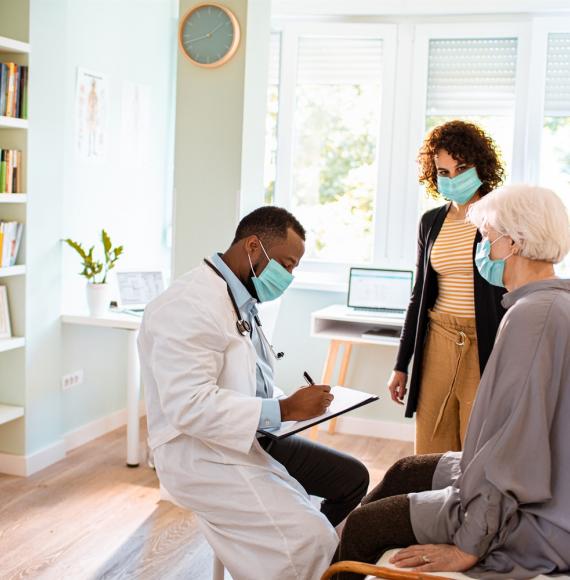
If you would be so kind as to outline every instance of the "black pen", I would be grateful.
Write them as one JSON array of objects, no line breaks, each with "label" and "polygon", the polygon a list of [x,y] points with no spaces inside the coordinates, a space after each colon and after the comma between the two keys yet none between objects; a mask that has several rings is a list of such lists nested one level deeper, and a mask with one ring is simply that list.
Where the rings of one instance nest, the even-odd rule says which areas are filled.
[{"label": "black pen", "polygon": [[309,386],[315,385],[315,383],[314,381],[308,373],[308,372],[304,371],[303,375]]}]

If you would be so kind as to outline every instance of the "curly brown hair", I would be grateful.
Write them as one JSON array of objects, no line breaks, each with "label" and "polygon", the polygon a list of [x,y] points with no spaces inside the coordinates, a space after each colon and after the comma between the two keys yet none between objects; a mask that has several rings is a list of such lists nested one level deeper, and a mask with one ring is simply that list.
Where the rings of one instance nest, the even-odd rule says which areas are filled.
[{"label": "curly brown hair", "polygon": [[430,131],[424,141],[418,155],[419,173],[419,180],[421,184],[425,185],[427,194],[434,199],[442,198],[437,189],[437,170],[434,157],[439,150],[446,150],[456,161],[474,165],[483,184],[478,191],[482,197],[499,186],[504,182],[505,173],[501,151],[493,139],[486,134],[480,127],[475,124],[458,120],[453,120],[437,126]]}]

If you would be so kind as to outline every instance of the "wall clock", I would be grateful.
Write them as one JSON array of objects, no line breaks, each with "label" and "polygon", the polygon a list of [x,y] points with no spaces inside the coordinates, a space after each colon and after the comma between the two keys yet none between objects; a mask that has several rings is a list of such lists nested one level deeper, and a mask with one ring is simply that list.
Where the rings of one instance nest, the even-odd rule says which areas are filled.
[{"label": "wall clock", "polygon": [[227,7],[214,3],[202,3],[189,10],[180,21],[179,32],[179,46],[186,58],[195,65],[206,68],[215,68],[223,65],[233,57],[237,50],[240,38],[240,29],[238,20],[235,16]]}]

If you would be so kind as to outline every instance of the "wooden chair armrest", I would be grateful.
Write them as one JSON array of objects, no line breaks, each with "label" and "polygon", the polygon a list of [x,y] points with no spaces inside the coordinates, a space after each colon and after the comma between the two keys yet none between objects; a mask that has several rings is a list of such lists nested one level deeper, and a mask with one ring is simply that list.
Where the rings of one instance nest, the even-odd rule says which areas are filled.
[{"label": "wooden chair armrest", "polygon": [[448,580],[447,578],[418,572],[398,570],[355,561],[340,561],[330,566],[325,572],[320,580],[330,580],[336,574],[342,572],[351,572],[366,575],[372,575],[376,577],[388,580]]}]

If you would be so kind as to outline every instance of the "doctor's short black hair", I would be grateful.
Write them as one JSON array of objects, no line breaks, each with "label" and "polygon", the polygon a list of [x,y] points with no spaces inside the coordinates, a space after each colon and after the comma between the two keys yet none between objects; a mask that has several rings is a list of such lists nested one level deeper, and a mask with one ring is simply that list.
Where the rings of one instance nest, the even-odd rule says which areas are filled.
[{"label": "doctor's short black hair", "polygon": [[298,220],[289,212],[283,208],[275,206],[263,206],[253,211],[244,217],[238,225],[232,245],[243,239],[255,234],[264,242],[269,242],[276,239],[286,239],[289,227],[304,240],[306,234],[305,230]]}]

